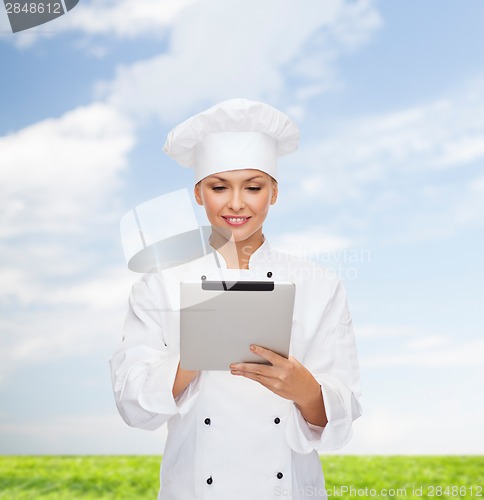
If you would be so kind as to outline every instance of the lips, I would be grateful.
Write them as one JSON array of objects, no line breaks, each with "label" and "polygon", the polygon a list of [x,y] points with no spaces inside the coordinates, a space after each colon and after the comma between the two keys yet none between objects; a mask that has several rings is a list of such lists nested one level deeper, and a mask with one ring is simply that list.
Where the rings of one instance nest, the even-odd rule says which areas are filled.
[{"label": "lips", "polygon": [[223,219],[231,226],[240,226],[246,223],[250,218],[251,217],[240,216],[236,217],[228,216],[222,216]]}]

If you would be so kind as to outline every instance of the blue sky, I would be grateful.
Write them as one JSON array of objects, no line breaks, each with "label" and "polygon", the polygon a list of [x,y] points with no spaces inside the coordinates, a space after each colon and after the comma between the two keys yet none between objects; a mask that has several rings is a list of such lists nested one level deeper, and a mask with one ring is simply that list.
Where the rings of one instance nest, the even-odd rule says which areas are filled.
[{"label": "blue sky", "polygon": [[161,150],[167,131],[186,117],[228,97],[260,99],[288,112],[300,126],[302,137],[299,152],[281,161],[280,197],[264,229],[273,246],[289,250],[303,247],[325,264],[338,269],[347,289],[355,327],[362,374],[364,416],[355,423],[353,440],[342,453],[484,453],[483,328],[484,123],[484,63],[482,57],[484,4],[477,0],[458,3],[444,0],[394,2],[329,0],[324,2],[194,0],[80,1],[78,8],[50,23],[24,33],[10,34],[5,11],[0,6],[0,257],[0,453],[161,453],[165,431],[152,433],[128,428],[117,415],[111,391],[107,361],[119,344],[127,297],[137,275],[126,270],[117,224],[127,210],[160,194],[192,185],[192,174],[176,166]]}]

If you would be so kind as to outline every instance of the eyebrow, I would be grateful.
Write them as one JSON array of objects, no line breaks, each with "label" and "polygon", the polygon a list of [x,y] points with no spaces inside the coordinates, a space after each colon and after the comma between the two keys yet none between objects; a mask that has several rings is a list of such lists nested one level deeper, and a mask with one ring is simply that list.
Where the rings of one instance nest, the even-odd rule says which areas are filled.
[{"label": "eyebrow", "polygon": [[[263,178],[264,177],[260,175],[256,175],[244,180],[243,182],[249,182],[255,179],[259,178]],[[219,176],[213,175],[209,177],[212,178],[217,179],[223,182],[227,182],[227,179],[221,177]]]}]

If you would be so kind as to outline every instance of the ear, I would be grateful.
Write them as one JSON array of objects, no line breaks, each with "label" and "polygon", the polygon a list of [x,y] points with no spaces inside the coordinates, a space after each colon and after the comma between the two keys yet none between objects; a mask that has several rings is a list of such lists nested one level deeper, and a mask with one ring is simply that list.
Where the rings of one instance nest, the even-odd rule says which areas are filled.
[{"label": "ear", "polygon": [[194,194],[196,202],[200,205],[203,206],[203,202],[201,196],[201,182],[198,182],[194,187]]},{"label": "ear", "polygon": [[270,204],[273,205],[275,204],[277,199],[278,193],[278,186],[277,182],[273,181],[272,182],[272,193],[271,200]]}]

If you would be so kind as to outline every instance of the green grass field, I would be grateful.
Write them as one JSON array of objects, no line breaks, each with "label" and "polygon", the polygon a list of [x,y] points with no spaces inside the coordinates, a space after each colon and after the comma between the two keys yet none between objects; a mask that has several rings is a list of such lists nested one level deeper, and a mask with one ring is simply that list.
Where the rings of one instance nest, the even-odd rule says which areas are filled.
[{"label": "green grass field", "polygon": [[[79,499],[156,499],[158,484],[160,458],[152,456],[45,456],[25,457],[3,456],[0,460],[0,499],[29,499],[72,500]],[[333,456],[323,456],[322,460],[325,473],[328,492],[331,498],[379,498],[484,499],[484,456]],[[290,498],[290,492],[281,491],[281,498]],[[318,492],[313,491],[312,497],[317,498]]]}]

